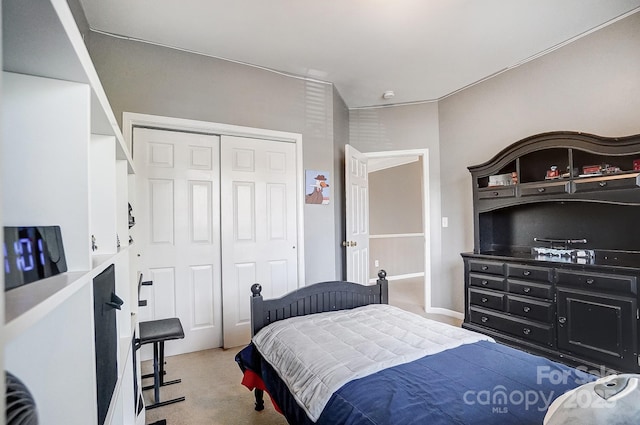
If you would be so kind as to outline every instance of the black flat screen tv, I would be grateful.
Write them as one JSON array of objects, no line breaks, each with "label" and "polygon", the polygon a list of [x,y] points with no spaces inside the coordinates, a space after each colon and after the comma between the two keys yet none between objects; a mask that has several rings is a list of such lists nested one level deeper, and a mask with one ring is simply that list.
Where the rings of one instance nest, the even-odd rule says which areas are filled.
[{"label": "black flat screen tv", "polygon": [[105,420],[116,384],[118,371],[117,362],[117,342],[116,312],[111,303],[115,288],[115,266],[112,264],[93,279],[94,308],[95,351],[98,417],[98,425],[103,425]]}]

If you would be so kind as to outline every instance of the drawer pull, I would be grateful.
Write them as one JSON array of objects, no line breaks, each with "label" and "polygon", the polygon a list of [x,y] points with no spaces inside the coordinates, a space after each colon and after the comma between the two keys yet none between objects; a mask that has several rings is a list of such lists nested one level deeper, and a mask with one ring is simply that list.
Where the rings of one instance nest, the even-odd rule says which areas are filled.
[{"label": "drawer pull", "polygon": [[482,279],[481,284],[484,286],[488,285],[488,281],[487,280],[483,280]]},{"label": "drawer pull", "polygon": [[560,324],[565,324],[567,319],[564,317],[560,317],[559,316],[558,321]]},{"label": "drawer pull", "polygon": [[526,276],[527,276],[531,275],[531,271],[527,270],[525,270],[524,272],[523,270],[523,275]]},{"label": "drawer pull", "polygon": [[529,335],[531,333],[531,329],[527,328],[524,328],[523,330],[523,334],[525,335]]},{"label": "drawer pull", "polygon": [[531,290],[531,288],[529,287],[524,287],[523,290],[524,293],[529,293]]},{"label": "drawer pull", "polygon": [[480,268],[484,271],[488,270],[489,267],[486,265],[484,265]]},{"label": "drawer pull", "polygon": [[607,182],[605,181],[601,181],[600,183],[599,181],[599,186],[602,187],[603,187],[607,186]]},{"label": "drawer pull", "polygon": [[492,196],[499,196],[499,192],[495,191],[491,193],[494,195]]},{"label": "drawer pull", "polygon": [[484,316],[482,318],[481,316],[481,321],[484,323],[488,322],[489,318],[488,320],[488,317]]},{"label": "drawer pull", "polygon": [[484,297],[481,299],[482,304],[483,303],[484,303],[488,302],[488,298]]},{"label": "drawer pull", "polygon": [[531,308],[528,306],[524,306],[523,309],[524,312],[526,313],[530,312]]},{"label": "drawer pull", "polygon": [[594,283],[596,281],[592,278],[587,278],[586,281],[586,283],[590,285]]},{"label": "drawer pull", "polygon": [[536,190],[540,193],[541,193],[545,192],[545,188],[541,187]]}]

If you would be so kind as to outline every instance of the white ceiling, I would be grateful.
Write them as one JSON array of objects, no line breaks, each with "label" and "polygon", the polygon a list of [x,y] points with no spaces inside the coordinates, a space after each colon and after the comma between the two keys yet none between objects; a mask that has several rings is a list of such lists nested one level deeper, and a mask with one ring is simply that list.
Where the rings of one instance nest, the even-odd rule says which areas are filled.
[{"label": "white ceiling", "polygon": [[[92,29],[142,40],[280,71],[291,74],[334,83],[349,108],[411,102],[436,100],[481,80],[518,65],[634,11],[640,10],[640,0],[288,0],[80,0]],[[389,89],[396,93],[392,100],[384,100],[381,94]]]}]

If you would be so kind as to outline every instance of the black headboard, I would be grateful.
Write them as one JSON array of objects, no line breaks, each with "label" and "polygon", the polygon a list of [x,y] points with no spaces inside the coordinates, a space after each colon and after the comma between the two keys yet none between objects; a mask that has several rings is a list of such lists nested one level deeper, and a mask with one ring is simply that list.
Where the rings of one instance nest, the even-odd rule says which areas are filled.
[{"label": "black headboard", "polygon": [[251,302],[251,322],[252,336],[265,326],[273,322],[292,317],[324,312],[350,309],[370,304],[388,304],[388,283],[385,270],[381,270],[378,274],[379,279],[375,285],[364,285],[343,281],[333,281],[318,283],[303,287],[287,294],[280,298],[264,300],[261,294],[262,288],[260,284],[254,284],[251,288],[252,293]]}]

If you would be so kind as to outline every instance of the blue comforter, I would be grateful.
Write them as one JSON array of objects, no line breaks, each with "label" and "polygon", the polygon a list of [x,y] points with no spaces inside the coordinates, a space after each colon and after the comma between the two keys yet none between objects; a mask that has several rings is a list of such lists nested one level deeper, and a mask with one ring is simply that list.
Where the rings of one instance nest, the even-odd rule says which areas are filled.
[{"label": "blue comforter", "polygon": [[[579,370],[496,343],[482,341],[448,350],[409,363],[384,370],[364,378],[349,382],[333,394],[316,424],[327,425],[346,424],[359,425],[422,424],[542,424],[547,409],[553,400],[564,392],[596,378]],[[261,376],[269,392],[291,424],[307,424],[312,423],[298,406],[269,364],[263,360],[251,344],[235,357],[242,369],[248,368]]]}]

